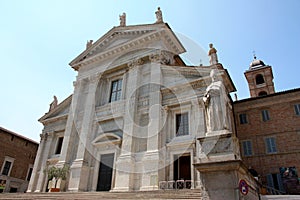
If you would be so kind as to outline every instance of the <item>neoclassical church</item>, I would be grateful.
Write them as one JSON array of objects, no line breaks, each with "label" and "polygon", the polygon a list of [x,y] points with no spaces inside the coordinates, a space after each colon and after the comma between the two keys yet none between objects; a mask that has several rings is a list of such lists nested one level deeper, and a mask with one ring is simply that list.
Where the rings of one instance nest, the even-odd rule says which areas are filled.
[{"label": "neoclassical church", "polygon": [[197,188],[202,186],[201,170],[197,170],[197,165],[202,163],[235,161],[240,159],[238,143],[233,127],[233,115],[229,93],[234,92],[235,88],[227,71],[218,61],[216,49],[211,44],[208,55],[210,62],[210,66],[187,66],[180,56],[186,50],[168,24],[164,22],[159,8],[156,12],[156,22],[152,24],[138,25],[126,25],[126,16],[124,12],[120,17],[120,25],[113,28],[96,41],[88,41],[85,50],[69,63],[78,74],[74,83],[74,93],[58,104],[56,97],[51,105],[48,113],[39,119],[44,126],[41,136],[41,140],[28,190],[28,192],[46,192],[49,187],[48,169],[53,166],[60,168],[68,166],[65,191],[135,191],[156,190],[165,187],[180,187],[176,184],[182,182],[186,188]]}]

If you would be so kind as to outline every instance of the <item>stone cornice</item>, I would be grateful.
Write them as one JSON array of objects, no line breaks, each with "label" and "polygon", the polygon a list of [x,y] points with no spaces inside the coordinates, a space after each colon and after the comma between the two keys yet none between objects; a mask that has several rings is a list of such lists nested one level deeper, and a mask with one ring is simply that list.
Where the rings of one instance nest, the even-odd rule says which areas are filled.
[{"label": "stone cornice", "polygon": [[[93,56],[88,57],[88,54],[92,51],[93,48],[88,49],[71,62],[70,64],[76,71],[82,66],[87,65],[91,63],[96,62],[124,54],[131,51],[135,49],[143,48],[152,42],[159,39],[163,40],[164,44],[169,48],[168,52],[169,51],[175,54],[179,54],[185,52],[185,50],[173,32],[169,28],[165,27],[160,28],[155,30],[150,31],[144,30],[131,30],[122,32],[114,30],[116,31],[107,32],[110,34],[103,36],[102,41],[98,43],[100,49],[101,44],[102,46],[101,42],[107,43],[116,35],[125,34],[132,32],[137,34],[137,38],[126,42],[125,43],[111,48],[103,52],[98,53]],[[94,48],[97,48],[96,44],[93,44]],[[138,34],[143,34],[139,36]]]},{"label": "stone cornice", "polygon": [[73,95],[71,95],[68,97],[59,104],[58,104],[56,108],[47,113],[42,117],[38,120],[38,121],[42,123],[49,118],[53,118],[50,116],[55,114],[56,113],[57,113],[65,108],[70,104],[71,104],[72,98]]},{"label": "stone cornice", "polygon": [[50,118],[43,120],[39,121],[45,125],[51,123],[61,120],[67,119],[67,118],[69,114],[70,113],[66,113],[66,114],[61,115]]}]

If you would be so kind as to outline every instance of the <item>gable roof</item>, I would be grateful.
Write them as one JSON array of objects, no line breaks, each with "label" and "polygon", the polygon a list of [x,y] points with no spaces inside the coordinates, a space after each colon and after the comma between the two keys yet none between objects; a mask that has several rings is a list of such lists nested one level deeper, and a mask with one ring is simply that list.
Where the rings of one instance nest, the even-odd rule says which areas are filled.
[{"label": "gable roof", "polygon": [[167,23],[156,23],[154,24],[136,25],[121,27],[122,26],[114,27],[85,50],[68,64],[77,71],[81,65],[90,63],[96,60],[99,60],[114,56],[114,55],[122,53],[126,53],[126,50],[131,50],[135,48],[143,46],[145,44],[150,43],[154,40],[158,38],[164,42],[168,46],[168,50],[176,55],[178,55],[185,52],[185,49],[175,34],[171,29]]}]

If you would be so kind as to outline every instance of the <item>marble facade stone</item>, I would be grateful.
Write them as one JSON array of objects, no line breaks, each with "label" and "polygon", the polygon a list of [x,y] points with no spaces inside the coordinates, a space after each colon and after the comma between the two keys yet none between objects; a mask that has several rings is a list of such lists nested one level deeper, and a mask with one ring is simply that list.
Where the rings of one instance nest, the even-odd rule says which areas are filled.
[{"label": "marble facade stone", "polygon": [[[159,190],[159,182],[177,180],[180,175],[186,180],[193,182],[192,187],[196,188],[201,176],[194,165],[200,162],[208,162],[207,158],[217,158],[219,154],[228,154],[228,159],[238,159],[236,147],[236,143],[230,121],[232,113],[231,107],[227,105],[229,93],[235,90],[225,69],[219,64],[217,81],[211,80],[210,74],[216,69],[215,64],[208,66],[187,66],[181,62],[177,56],[186,51],[170,27],[163,22],[161,10],[156,11],[157,23],[145,25],[125,25],[125,15],[120,16],[120,26],[115,27],[98,40],[94,42],[69,64],[78,72],[74,86],[74,91],[72,95],[52,109],[38,121],[44,124],[44,129],[56,133],[42,140],[34,169],[34,177],[30,182],[28,191],[46,192],[47,174],[42,171],[52,166],[61,167],[68,165],[70,169],[67,175],[67,181],[66,191],[100,191],[103,178],[101,174],[105,155],[112,155],[111,172],[105,175],[110,179],[107,190],[116,191]],[[218,101],[213,100],[214,96],[209,90],[215,86],[220,86],[221,91],[217,97]],[[57,138],[63,136],[63,141],[61,152],[55,155],[54,151],[57,147]],[[210,138],[217,134],[220,140],[215,142],[216,146],[207,151],[207,146],[212,145]],[[217,102],[223,103],[220,107],[222,112],[216,112],[214,116],[210,116]],[[189,174],[185,174],[179,166],[178,162],[182,162],[188,169]],[[227,120],[214,130],[214,126],[225,116]],[[177,133],[184,123],[185,128],[181,135]],[[203,98],[208,98],[210,94],[210,103],[204,103]],[[183,114],[187,120],[183,123]],[[113,99],[112,94],[119,96]],[[46,162],[51,160],[56,162]],[[56,134],[60,131],[61,135]]]}]

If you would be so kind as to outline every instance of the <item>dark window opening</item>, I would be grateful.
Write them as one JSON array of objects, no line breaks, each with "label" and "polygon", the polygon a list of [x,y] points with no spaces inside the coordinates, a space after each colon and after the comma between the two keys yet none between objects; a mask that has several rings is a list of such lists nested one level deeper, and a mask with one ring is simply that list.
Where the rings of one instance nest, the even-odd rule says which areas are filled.
[{"label": "dark window opening", "polygon": [[248,123],[247,119],[247,115],[245,114],[241,114],[239,115],[240,123],[241,124],[247,124]]},{"label": "dark window opening", "polygon": [[189,124],[188,113],[185,113],[181,114],[177,114],[176,117],[176,136],[188,135],[189,133]]},{"label": "dark window opening", "polygon": [[59,137],[58,140],[56,149],[55,154],[60,154],[61,152],[63,141],[63,137]]},{"label": "dark window opening", "polygon": [[295,106],[294,104],[295,113],[296,115],[300,116],[300,104],[296,104]]},{"label": "dark window opening", "polygon": [[9,192],[12,193],[16,193],[17,192],[17,188],[11,187]]},{"label": "dark window opening", "polygon": [[11,141],[15,140],[14,139],[14,135],[11,136]]},{"label": "dark window opening", "polygon": [[268,93],[264,91],[260,91],[262,92],[259,92],[258,96],[266,96],[267,94]]},{"label": "dark window opening", "polygon": [[117,80],[112,82],[111,91],[110,98],[109,102],[112,102],[117,101],[121,99],[122,89],[122,79]]},{"label": "dark window opening", "polygon": [[249,141],[243,141],[242,144],[243,148],[243,152],[244,156],[252,156],[252,142],[248,140]]},{"label": "dark window opening", "polygon": [[2,171],[2,175],[8,175],[9,173],[10,168],[12,163],[8,161],[6,161],[4,167]]},{"label": "dark window opening", "polygon": [[266,147],[267,153],[276,153],[277,151],[275,138],[273,137],[268,137],[270,138],[266,138]]},{"label": "dark window opening", "polygon": [[25,180],[30,181],[31,176],[32,174],[33,168],[30,168],[28,174],[27,179]]},{"label": "dark window opening", "polygon": [[263,121],[267,121],[270,120],[269,111],[267,110],[262,110],[262,117]]},{"label": "dark window opening", "polygon": [[262,84],[265,83],[263,75],[259,74],[256,76],[256,85]]}]

